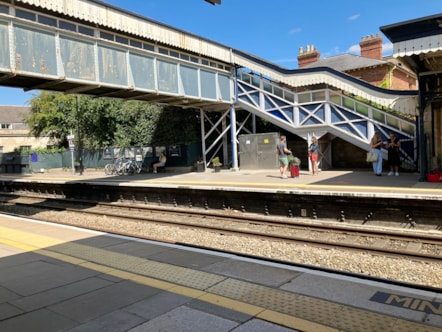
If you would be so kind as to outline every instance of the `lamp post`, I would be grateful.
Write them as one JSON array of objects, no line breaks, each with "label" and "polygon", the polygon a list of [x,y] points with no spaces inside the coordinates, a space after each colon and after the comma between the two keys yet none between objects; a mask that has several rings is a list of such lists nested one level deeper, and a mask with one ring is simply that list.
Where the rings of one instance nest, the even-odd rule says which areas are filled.
[{"label": "lamp post", "polygon": [[68,141],[69,145],[69,148],[71,152],[72,172],[74,176],[75,173],[74,160],[74,152],[75,148],[74,139],[74,135],[72,133],[72,129],[70,135],[67,136]]},{"label": "lamp post", "polygon": [[79,106],[79,99],[77,94],[76,97],[76,109],[77,127],[78,145],[78,149],[79,173],[81,176],[83,173],[83,159],[82,161],[83,156],[82,135],[81,136],[82,122],[82,114],[80,113]]},{"label": "lamp post", "polygon": [[[74,159],[74,153],[75,147],[74,138],[75,138],[72,132],[72,128],[70,131],[70,134],[66,137],[68,141],[69,150],[71,151],[71,157],[72,169],[72,173],[75,174]],[[62,102],[61,101],[58,105],[59,109],[63,110],[65,106],[66,105]]]}]

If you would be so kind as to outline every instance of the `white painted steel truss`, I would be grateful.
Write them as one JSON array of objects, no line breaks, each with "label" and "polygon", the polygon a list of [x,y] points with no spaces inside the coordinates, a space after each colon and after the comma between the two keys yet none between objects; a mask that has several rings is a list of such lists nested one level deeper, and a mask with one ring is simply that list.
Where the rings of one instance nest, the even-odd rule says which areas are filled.
[{"label": "white painted steel truss", "polygon": [[201,123],[201,132],[202,142],[203,160],[206,166],[207,167],[211,166],[212,159],[215,157],[221,157],[222,164],[234,169],[238,167],[237,162],[233,156],[229,161],[229,155],[236,156],[236,152],[232,150],[232,154],[229,154],[229,148],[233,149],[237,148],[231,144],[232,140],[232,130],[234,133],[234,138],[235,146],[239,143],[237,138],[240,133],[250,134],[255,133],[253,129],[248,128],[247,124],[250,123],[250,119],[255,116],[250,112],[241,122],[236,121],[236,118],[232,118],[231,110],[228,109],[222,112],[216,112],[220,116],[215,120],[209,116],[209,112],[200,109]]},{"label": "white painted steel truss", "polygon": [[[379,131],[384,141],[388,139],[390,131],[394,133],[402,142],[401,153],[404,167],[415,169],[416,152],[415,135],[415,125],[413,121],[398,116],[390,112],[378,108],[374,106],[357,100],[341,91],[324,88],[307,91],[296,92],[273,83],[266,79],[250,75],[249,78],[243,74],[241,78],[247,78],[238,80],[236,109],[243,109],[277,125],[282,128],[303,138],[307,141],[313,135],[320,137],[328,133],[340,138],[364,150],[369,150],[369,142],[375,131]],[[323,164],[331,164],[331,160],[324,160]],[[383,150],[384,158],[387,150]]]}]

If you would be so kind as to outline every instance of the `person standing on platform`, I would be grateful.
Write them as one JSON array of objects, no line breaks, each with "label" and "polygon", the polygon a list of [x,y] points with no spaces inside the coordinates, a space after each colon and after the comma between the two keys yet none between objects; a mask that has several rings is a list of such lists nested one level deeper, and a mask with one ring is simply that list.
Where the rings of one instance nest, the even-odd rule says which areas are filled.
[{"label": "person standing on platform", "polygon": [[312,174],[313,176],[318,175],[318,169],[319,149],[319,145],[316,137],[314,135],[311,140],[311,143],[309,149],[309,157],[311,161],[312,167]]},{"label": "person standing on platform", "polygon": [[370,144],[372,151],[378,155],[378,160],[372,163],[373,167],[374,174],[377,176],[381,176],[382,174],[382,165],[383,159],[381,151],[382,144],[383,144],[380,133],[376,132],[372,138]]},{"label": "person standing on platform", "polygon": [[286,141],[286,136],[282,135],[281,134],[280,141],[277,145],[277,153],[280,165],[280,170],[281,178],[285,179],[288,178],[286,174],[288,167],[288,154],[289,154],[293,153],[287,148]]},{"label": "person standing on platform", "polygon": [[399,176],[400,156],[399,150],[401,145],[401,144],[400,140],[395,137],[394,133],[390,133],[389,138],[386,143],[386,147],[388,150],[388,162],[390,170],[390,171],[387,176],[393,176],[391,175]]}]

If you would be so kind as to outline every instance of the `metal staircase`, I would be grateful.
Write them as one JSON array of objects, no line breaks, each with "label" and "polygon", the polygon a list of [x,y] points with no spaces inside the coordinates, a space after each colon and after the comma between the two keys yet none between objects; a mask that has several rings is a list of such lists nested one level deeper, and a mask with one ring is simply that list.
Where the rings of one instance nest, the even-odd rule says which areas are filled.
[{"label": "metal staircase", "polygon": [[[378,106],[357,99],[344,91],[324,85],[320,88],[313,86],[309,89],[291,89],[287,86],[273,82],[269,79],[240,69],[237,76],[237,101],[234,108],[245,110],[307,140],[313,135],[320,137],[326,134],[331,134],[344,140],[364,150],[369,150],[369,142],[375,131],[380,132],[384,141],[388,138],[390,132],[394,132],[401,141],[401,147],[402,167],[409,169],[416,169],[416,161],[415,124],[412,119],[396,115],[393,110],[387,111]],[[324,154],[322,165],[331,165],[331,157]],[[387,158],[387,150],[382,152]]]}]

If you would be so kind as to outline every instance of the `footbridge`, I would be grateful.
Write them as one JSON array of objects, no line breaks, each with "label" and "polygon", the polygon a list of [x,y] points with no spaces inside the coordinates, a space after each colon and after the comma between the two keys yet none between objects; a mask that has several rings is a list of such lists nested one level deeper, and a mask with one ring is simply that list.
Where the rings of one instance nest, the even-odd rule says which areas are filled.
[{"label": "footbridge", "polygon": [[[330,144],[333,138],[338,137],[364,150],[369,150],[369,141],[375,132],[380,132],[384,142],[392,131],[401,141],[401,153],[403,168],[415,169],[416,150],[415,139],[415,125],[411,117],[391,109],[387,110],[378,104],[357,98],[362,94],[352,95],[346,91],[339,89],[334,85],[322,83],[313,89],[304,89],[296,90],[284,87],[258,75],[240,70],[239,74],[237,96],[237,108],[241,108],[264,119],[277,125],[287,131],[302,137],[308,142],[313,135],[320,138],[328,135],[327,139],[320,141],[321,168],[326,169],[333,167]],[[303,73],[298,70],[293,75],[307,74],[308,75],[321,74],[335,75],[340,73],[334,72],[328,68],[319,68],[317,72],[307,71]],[[391,105],[399,100],[398,92],[394,92],[397,94],[385,96],[383,102],[388,102],[388,98],[398,98],[391,101]],[[352,78],[344,77],[339,81],[346,80],[353,80]],[[402,96],[405,101],[408,97],[407,93]],[[367,89],[376,90],[371,86],[367,86]],[[354,80],[354,84],[361,83]],[[383,151],[385,158],[387,151]],[[382,92],[380,88],[378,93]]]},{"label": "footbridge", "polygon": [[[368,150],[369,140],[375,131],[379,131],[385,139],[392,130],[401,139],[404,164],[415,169],[417,160],[414,117],[417,106],[417,91],[395,91],[382,89],[337,71],[327,68],[289,70],[252,55],[180,30],[96,0],[74,0],[58,1],[36,0],[0,0],[0,85],[29,90],[49,90],[67,93],[140,100],[148,102],[179,106],[184,110],[195,109],[200,111],[204,160],[209,163],[213,156],[221,153],[225,164],[230,164],[233,169],[238,168],[237,136],[242,133],[253,133],[250,118],[259,117],[307,140],[312,135],[329,138],[321,142],[322,168],[333,167],[330,145],[332,137],[338,137],[364,150]],[[237,111],[249,114],[242,122],[237,122]],[[216,121],[207,116],[211,112],[220,112]]]}]

